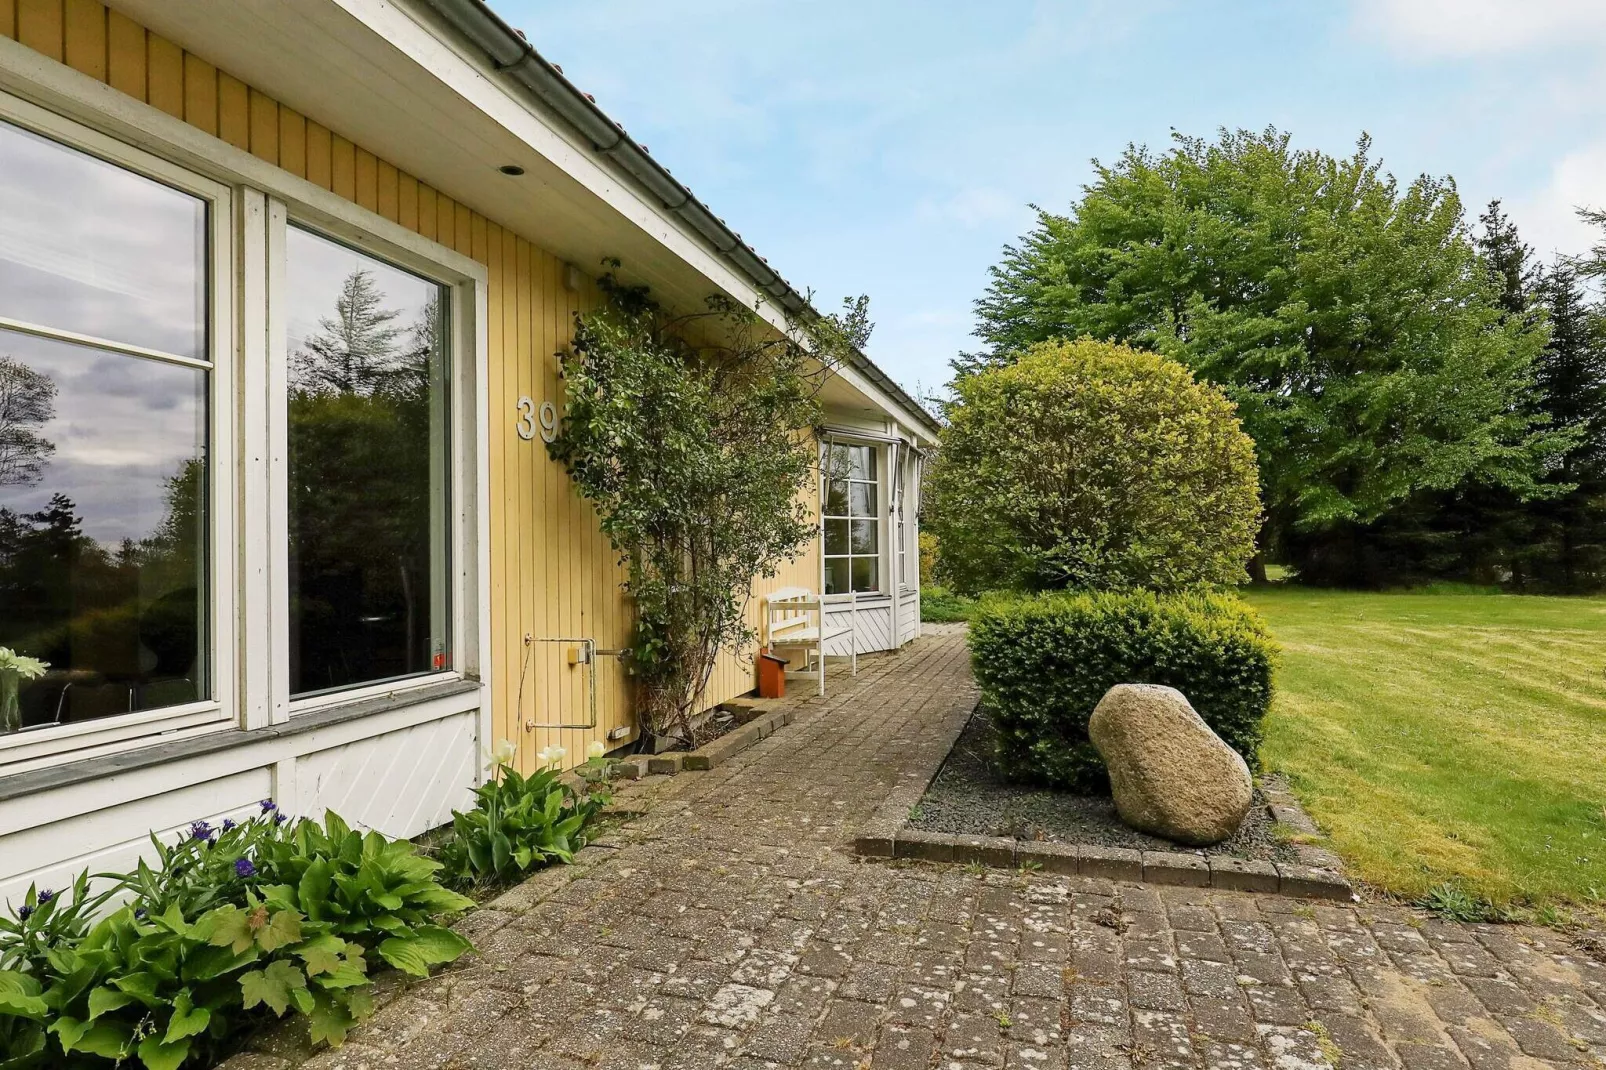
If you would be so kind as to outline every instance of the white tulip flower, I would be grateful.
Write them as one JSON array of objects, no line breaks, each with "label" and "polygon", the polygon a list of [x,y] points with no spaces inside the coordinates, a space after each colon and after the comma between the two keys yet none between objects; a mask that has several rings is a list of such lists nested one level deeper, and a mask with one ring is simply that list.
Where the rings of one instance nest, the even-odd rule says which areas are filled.
[{"label": "white tulip flower", "polygon": [[498,741],[494,747],[485,753],[487,770],[494,770],[501,766],[511,768],[517,751],[517,744],[510,740],[505,738]]},{"label": "white tulip flower", "polygon": [[592,760],[599,759],[605,756],[606,752],[606,746],[599,740],[592,740],[587,747],[587,758]]},{"label": "white tulip flower", "polygon": [[567,753],[566,749],[560,745],[552,745],[548,750],[552,764],[557,764],[561,763]]}]

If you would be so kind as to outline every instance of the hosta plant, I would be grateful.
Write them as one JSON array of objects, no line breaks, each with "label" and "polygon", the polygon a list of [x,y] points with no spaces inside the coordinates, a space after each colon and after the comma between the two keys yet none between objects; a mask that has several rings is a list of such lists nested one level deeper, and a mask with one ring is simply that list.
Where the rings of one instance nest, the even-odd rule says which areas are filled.
[{"label": "hosta plant", "polygon": [[433,966],[452,961],[472,947],[465,938],[431,921],[437,915],[460,912],[472,906],[473,901],[442,886],[436,878],[442,864],[419,854],[411,842],[353,830],[337,815],[329,811],[321,824],[307,819],[296,823],[291,834],[263,842],[255,862],[264,896],[271,905],[301,911],[312,921],[327,925],[332,933],[357,943],[398,969],[421,977]]},{"label": "hosta plant", "polygon": [[[439,852],[447,879],[460,886],[515,880],[530,869],[553,862],[568,863],[587,840],[587,831],[608,801],[607,794],[594,789],[580,795],[560,781],[562,750],[554,754],[551,748],[540,754],[542,766],[526,778],[513,769],[509,756],[493,755],[493,771],[485,784],[475,790],[477,806],[466,812],[453,811],[453,835]],[[593,754],[589,761],[600,761],[600,754]]]},{"label": "hosta plant", "polygon": [[[381,961],[418,977],[469,950],[469,941],[432,920],[472,904],[436,881],[440,864],[417,854],[411,843],[353,830],[332,813],[321,822],[287,820],[268,800],[247,822],[196,823],[173,845],[152,837],[153,851],[131,874],[80,875],[70,892],[60,895],[32,888],[11,917],[0,917],[0,1070],[69,1067],[141,1066],[153,1070],[205,1064],[230,1050],[233,1038],[264,1019],[293,1012],[308,1015],[313,1042],[337,1043],[371,1008],[368,972]],[[115,900],[119,909],[94,921]]]},{"label": "hosta plant", "polygon": [[339,1043],[353,1023],[371,1010],[363,952],[292,910],[275,909],[250,892],[243,907],[224,904],[188,921],[176,905],[155,916],[125,905],[97,923],[80,943],[51,950],[43,975],[22,975],[41,986],[37,996],[47,1010],[48,1030],[68,1065],[139,1064],[150,1070],[174,1070],[188,1062],[204,1062],[227,1050],[229,1038],[266,1013],[281,1016],[293,1008],[310,1017],[313,1040]]}]

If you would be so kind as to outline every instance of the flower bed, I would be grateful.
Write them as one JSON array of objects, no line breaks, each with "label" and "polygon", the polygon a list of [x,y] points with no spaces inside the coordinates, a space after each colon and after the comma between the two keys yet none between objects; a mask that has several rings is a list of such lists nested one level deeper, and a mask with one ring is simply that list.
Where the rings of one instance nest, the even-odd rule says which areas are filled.
[{"label": "flower bed", "polygon": [[[195,822],[175,845],[151,836],[153,857],[128,873],[80,874],[65,894],[31,888],[14,913],[0,916],[0,1068],[141,1066],[151,1070],[210,1065],[233,1050],[240,1036],[272,1017],[307,1015],[314,1043],[340,1044],[351,1027],[372,1012],[370,972],[387,965],[417,977],[464,954],[472,945],[437,919],[469,909],[474,901],[456,890],[510,881],[539,866],[570,861],[607,800],[600,792],[576,793],[549,767],[524,778],[513,770],[511,745],[501,745],[492,757],[492,774],[468,813],[454,813],[453,831],[430,858],[411,842],[352,829],[333,812],[320,821],[288,819],[270,799],[247,821]],[[542,764],[562,759],[546,751]]]}]

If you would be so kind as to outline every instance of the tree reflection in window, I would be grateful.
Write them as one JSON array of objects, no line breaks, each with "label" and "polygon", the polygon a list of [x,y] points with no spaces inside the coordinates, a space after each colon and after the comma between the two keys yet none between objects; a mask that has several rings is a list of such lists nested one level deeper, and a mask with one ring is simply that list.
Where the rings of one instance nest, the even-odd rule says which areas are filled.
[{"label": "tree reflection in window", "polygon": [[446,363],[443,351],[443,287],[294,227],[287,240],[291,387],[289,396],[291,693],[313,693],[449,668],[446,575]]},{"label": "tree reflection in window", "polygon": [[[0,397],[0,644],[50,663],[45,677],[22,685],[21,728],[65,724],[179,704],[206,697],[200,603],[205,584],[205,371],[106,353],[93,348],[0,332]],[[137,366],[125,379],[125,362]],[[132,380],[144,389],[127,391]]]},{"label": "tree reflection in window", "polygon": [[207,278],[210,207],[202,198],[10,124],[0,121],[0,316],[26,330],[0,329],[0,645],[50,664],[45,676],[21,684],[19,718],[0,730],[20,731],[178,705],[213,696],[208,679],[208,402],[211,343]]}]

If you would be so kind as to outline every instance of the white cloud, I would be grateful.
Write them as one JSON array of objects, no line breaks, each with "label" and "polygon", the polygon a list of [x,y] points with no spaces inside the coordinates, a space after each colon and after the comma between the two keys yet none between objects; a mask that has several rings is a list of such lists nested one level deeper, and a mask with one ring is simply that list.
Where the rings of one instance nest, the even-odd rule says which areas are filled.
[{"label": "white cloud", "polygon": [[1552,167],[1548,183],[1535,194],[1510,200],[1508,209],[1524,238],[1546,260],[1553,254],[1577,255],[1586,252],[1601,236],[1599,230],[1579,218],[1575,211],[1580,207],[1606,209],[1606,142],[1599,142],[1573,151],[1561,157]]},{"label": "white cloud", "polygon": [[920,201],[917,210],[921,219],[954,223],[964,227],[971,228],[1026,215],[1029,210],[1022,200],[996,189],[986,188],[969,188],[943,198],[928,198]]},{"label": "white cloud", "polygon": [[1554,45],[1606,49],[1606,4],[1599,0],[1357,0],[1357,26],[1365,36],[1380,36],[1392,49],[1405,54],[1434,57],[1488,55]]}]

